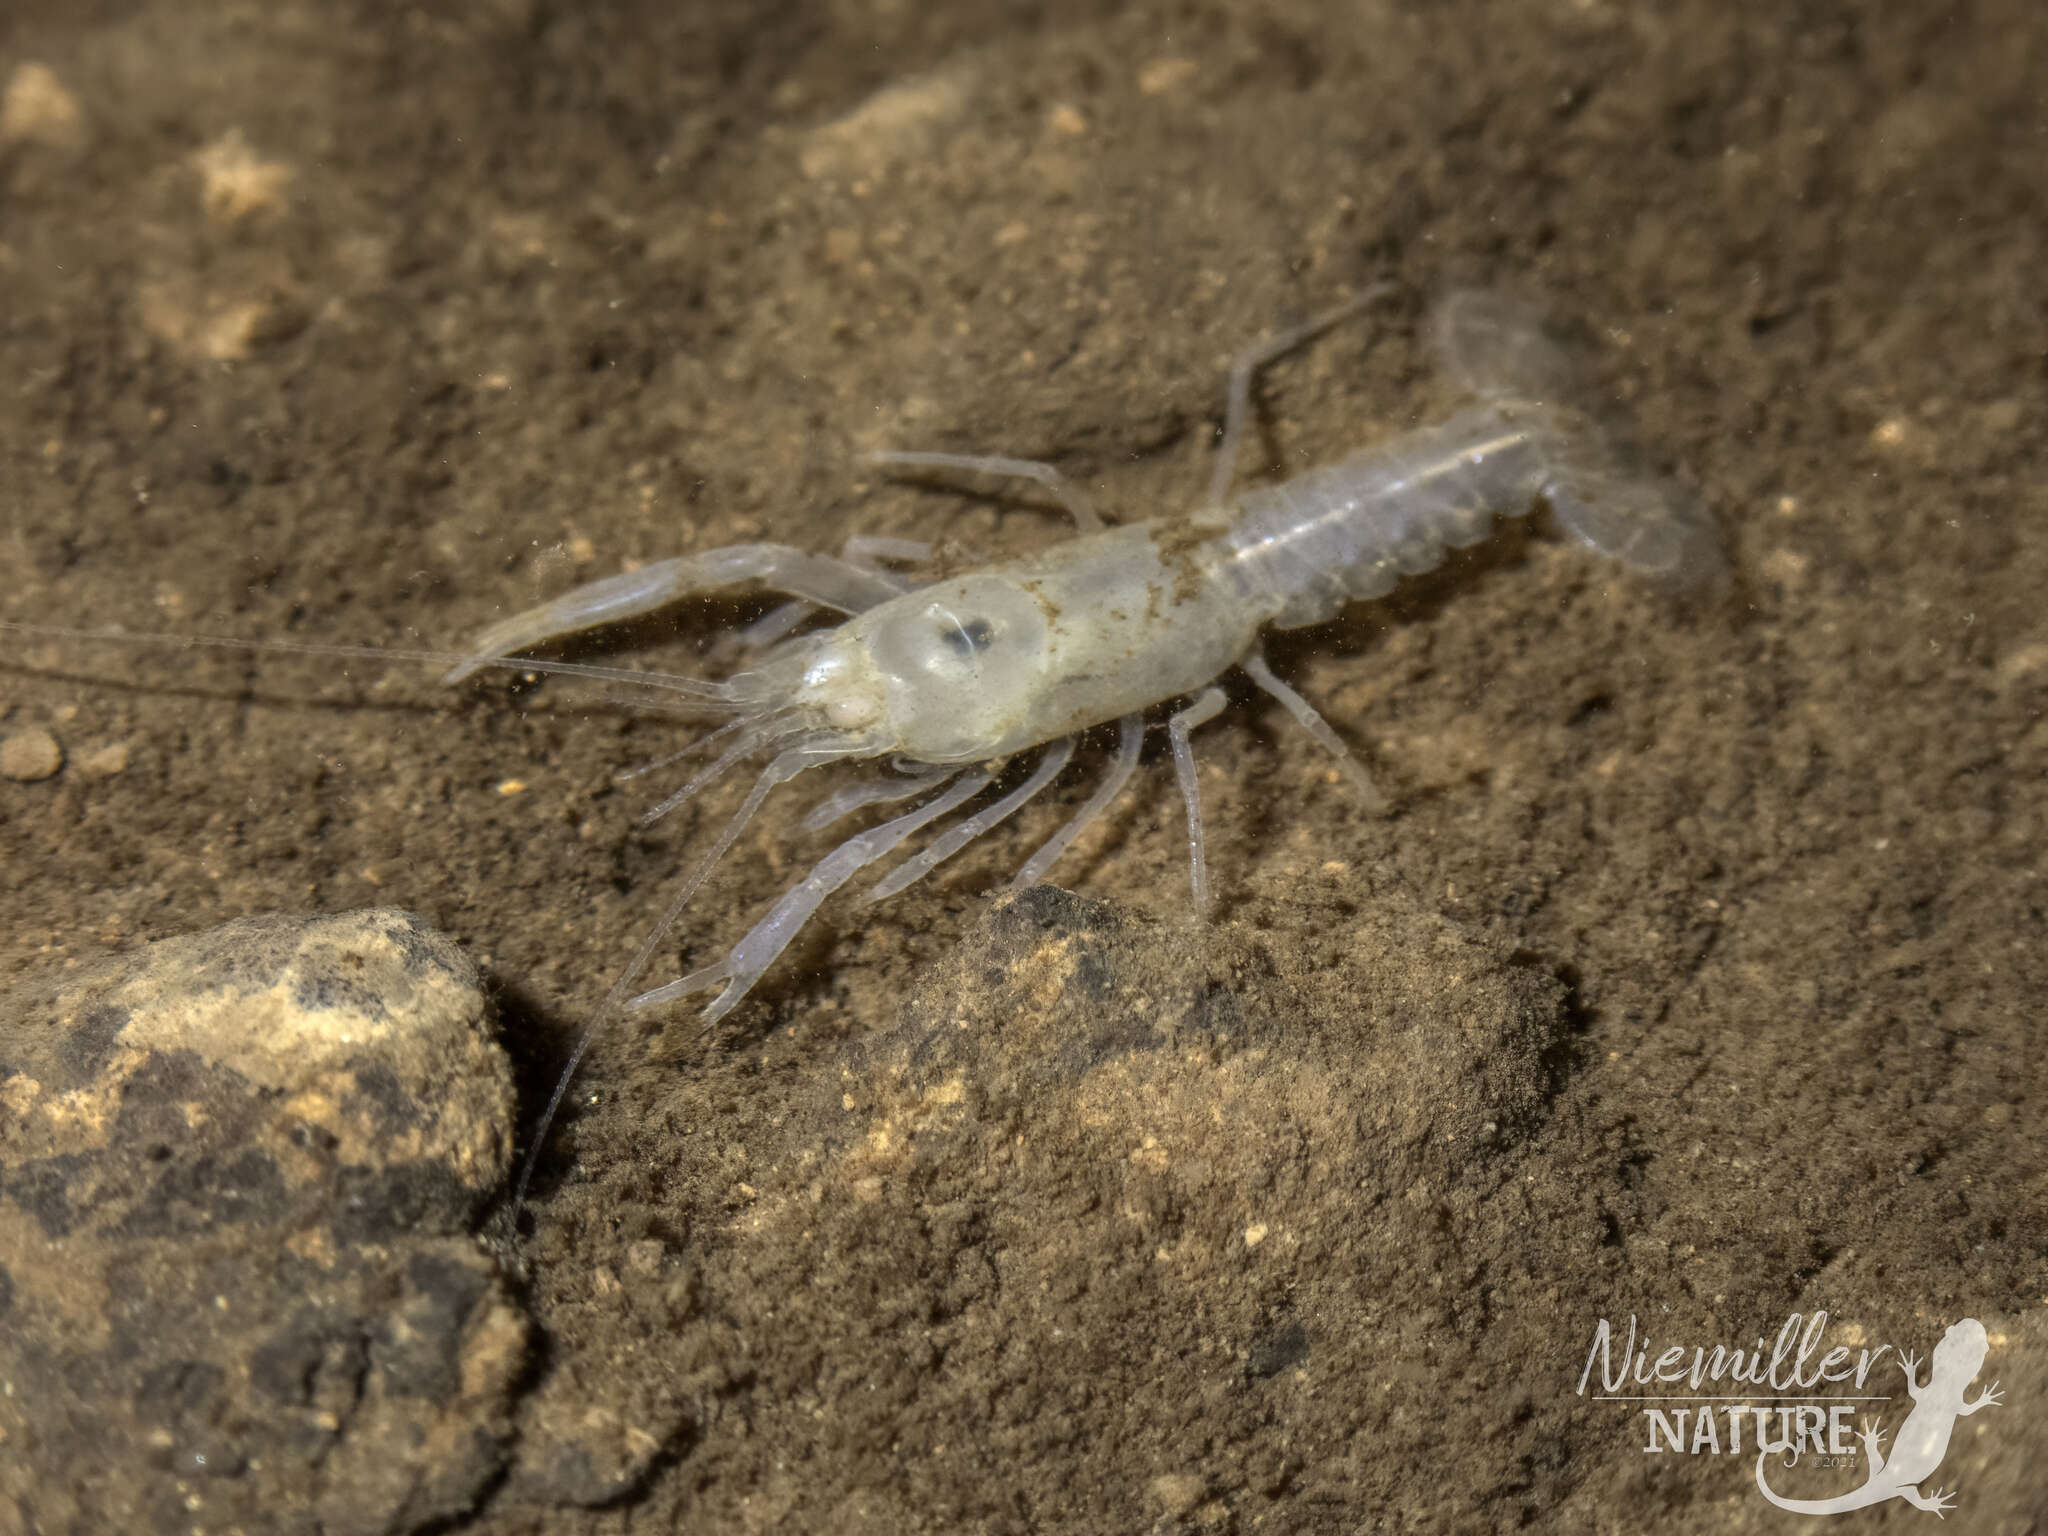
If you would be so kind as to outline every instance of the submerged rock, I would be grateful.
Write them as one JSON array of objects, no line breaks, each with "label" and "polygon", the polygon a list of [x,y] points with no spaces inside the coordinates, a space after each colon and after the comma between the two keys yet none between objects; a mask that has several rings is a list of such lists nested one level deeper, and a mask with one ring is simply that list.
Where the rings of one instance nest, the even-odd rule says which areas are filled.
[{"label": "submerged rock", "polygon": [[511,1078],[474,968],[453,942],[403,911],[373,910],[330,918],[251,918],[156,944],[50,986],[0,997],[0,1375],[12,1389],[0,1402],[0,1507],[34,1531],[218,1528],[375,1533],[405,1531],[465,1513],[504,1466],[513,1392],[527,1356],[526,1318],[466,1230],[507,1173],[514,1117]]}]

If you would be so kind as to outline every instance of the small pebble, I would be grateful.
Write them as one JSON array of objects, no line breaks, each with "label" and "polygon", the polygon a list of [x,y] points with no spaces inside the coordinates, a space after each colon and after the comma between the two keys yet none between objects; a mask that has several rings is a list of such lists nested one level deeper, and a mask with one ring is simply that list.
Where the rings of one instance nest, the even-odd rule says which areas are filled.
[{"label": "small pebble", "polygon": [[55,737],[46,730],[33,728],[14,732],[0,740],[0,776],[22,782],[43,780],[55,775],[63,764],[63,751]]},{"label": "small pebble", "polygon": [[20,142],[37,143],[53,149],[75,151],[83,146],[86,136],[85,118],[76,98],[49,66],[31,61],[17,65],[0,91],[0,144]]},{"label": "small pebble", "polygon": [[1203,1479],[1197,1474],[1189,1472],[1161,1474],[1151,1480],[1150,1491],[1169,1516],[1183,1517],[1189,1514],[1201,1503],[1206,1491]]},{"label": "small pebble", "polygon": [[83,755],[78,763],[80,768],[88,777],[103,778],[119,775],[129,766],[130,748],[126,742],[115,742],[100,747]]}]

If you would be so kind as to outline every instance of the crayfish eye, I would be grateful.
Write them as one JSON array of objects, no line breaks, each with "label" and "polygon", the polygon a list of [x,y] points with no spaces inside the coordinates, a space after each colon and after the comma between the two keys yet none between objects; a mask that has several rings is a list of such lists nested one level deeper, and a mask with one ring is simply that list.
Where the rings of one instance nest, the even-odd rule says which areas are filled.
[{"label": "crayfish eye", "polygon": [[995,628],[987,618],[975,618],[964,622],[946,613],[945,618],[953,620],[950,625],[941,625],[941,640],[962,658],[988,650],[995,640]]},{"label": "crayfish eye", "polygon": [[1048,629],[1046,610],[1037,598],[1008,578],[978,575],[941,583],[907,596],[876,620],[870,634],[870,657],[888,693],[887,714],[903,750],[926,761],[960,761],[995,752],[1029,720],[1047,663]]}]

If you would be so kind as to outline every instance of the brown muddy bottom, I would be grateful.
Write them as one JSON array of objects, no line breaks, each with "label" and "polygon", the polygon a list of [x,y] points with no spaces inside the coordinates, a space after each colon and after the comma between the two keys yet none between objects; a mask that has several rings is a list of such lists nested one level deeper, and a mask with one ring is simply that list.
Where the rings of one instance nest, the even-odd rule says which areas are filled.
[{"label": "brown muddy bottom", "polygon": [[[1734,578],[1716,601],[1679,609],[1535,527],[1513,529],[1397,595],[1270,649],[1390,789],[1390,815],[1362,817],[1309,743],[1249,689],[1199,736],[1220,911],[1188,922],[1181,810],[1160,762],[1055,873],[1067,890],[998,898],[1004,879],[1088,792],[1093,751],[1052,796],[900,900],[824,918],[716,1031],[681,1011],[610,1030],[592,1053],[515,1234],[501,1202],[480,1230],[532,1342],[432,1522],[480,1531],[1778,1529],[1755,1485],[1755,1418],[1701,1417],[1691,1384],[1581,1383],[1600,1320],[1661,1350],[1771,1347],[1790,1316],[1830,1318],[1799,1386],[1742,1388],[1789,1407],[1829,1347],[1927,1355],[1952,1322],[1979,1319],[2006,1403],[1960,1419],[1938,1471],[1963,1529],[2023,1530],[2039,1506],[2048,1353],[2042,955],[2048,489],[2048,193],[2040,7],[1610,5],[284,6],[16,3],[0,21],[0,561],[5,619],[379,645],[437,644],[621,564],[757,537],[832,550],[851,532],[931,538],[958,568],[1066,536],[1034,503],[878,480],[857,457],[890,446],[1056,460],[1123,521],[1188,507],[1201,486],[1233,351],[1384,276],[1412,299],[1273,368],[1259,392],[1258,470],[1288,473],[1434,416],[1447,404],[1416,320],[1452,284],[1515,290],[1577,330],[1602,397],[1719,516]],[[527,1128],[576,1033],[730,792],[643,833],[619,771],[680,744],[672,723],[504,677],[445,692],[415,667],[5,639],[0,658],[0,980],[48,987],[108,953],[245,916],[407,907],[461,939],[494,994]],[[665,975],[709,963],[819,856],[795,795],[766,814],[663,954]],[[735,598],[574,649],[716,674],[763,601]],[[62,1462],[30,1450],[6,1484],[0,1529],[104,1529]],[[128,1474],[161,1528],[220,1529],[239,1500],[168,1453]],[[1781,1494],[1824,1499],[1865,1481],[1856,1441],[1768,1473]],[[261,1427],[197,1369],[176,1411],[231,1443]],[[1910,1404],[1890,1353],[1854,1389],[1894,1434]],[[37,1406],[13,1398],[2,1457],[31,1446]]]}]

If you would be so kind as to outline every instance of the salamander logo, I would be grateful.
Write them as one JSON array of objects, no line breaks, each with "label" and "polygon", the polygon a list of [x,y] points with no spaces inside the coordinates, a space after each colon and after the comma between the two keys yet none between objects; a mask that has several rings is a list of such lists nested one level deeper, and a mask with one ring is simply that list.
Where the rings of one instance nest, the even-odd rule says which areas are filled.
[{"label": "salamander logo", "polygon": [[[1885,1446],[1884,1409],[1892,1394],[1868,1390],[1889,1380],[1890,1372],[1874,1380],[1873,1370],[1894,1347],[1821,1349],[1828,1321],[1825,1311],[1806,1319],[1792,1313],[1768,1350],[1759,1336],[1753,1349],[1672,1345],[1653,1355],[1649,1338],[1638,1341],[1636,1318],[1630,1317],[1618,1361],[1611,1323],[1600,1318],[1576,1389],[1584,1397],[1597,1374],[1595,1400],[1638,1403],[1648,1438],[1644,1452],[1753,1456],[1756,1486],[1765,1499],[1784,1510],[1810,1515],[1842,1514],[1898,1499],[1941,1517],[1955,1506],[1955,1495],[1940,1488],[1923,1493],[1945,1459],[1957,1420],[2003,1402],[1997,1381],[1968,1396],[1990,1350],[1990,1338],[1980,1321],[1967,1317],[1950,1326],[1935,1346],[1924,1384],[1917,1355],[1899,1350],[1892,1367],[1903,1376],[1911,1407]],[[1792,1497],[1782,1488],[1800,1475],[1785,1475],[1808,1452],[1821,1466],[1867,1466],[1862,1485],[1831,1497]],[[1859,1418],[1860,1457],[1851,1447],[1848,1423]]]}]

